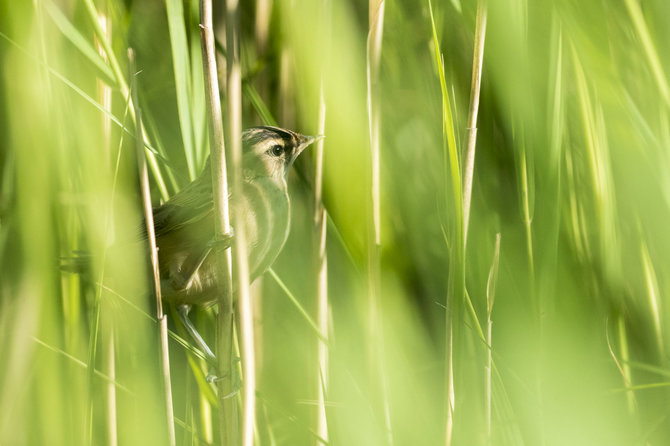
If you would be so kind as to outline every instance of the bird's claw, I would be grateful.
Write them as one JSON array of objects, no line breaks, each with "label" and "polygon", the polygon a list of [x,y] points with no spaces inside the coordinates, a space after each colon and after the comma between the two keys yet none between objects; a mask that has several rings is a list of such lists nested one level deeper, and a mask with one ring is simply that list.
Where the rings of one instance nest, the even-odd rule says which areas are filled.
[{"label": "bird's claw", "polygon": [[206,377],[206,381],[211,384],[215,383],[224,379],[226,377],[224,376],[220,377],[212,373],[209,373]]},{"label": "bird's claw", "polygon": [[[230,398],[236,395],[239,391],[241,387],[241,381],[237,372],[237,368],[234,365],[241,360],[238,356],[233,359],[233,365],[232,371],[233,377],[233,391],[227,395],[223,397],[225,399]],[[218,376],[213,373],[209,373],[206,377],[206,381],[211,384],[214,384],[230,376],[231,375],[227,373],[221,376]]]},{"label": "bird's claw", "polygon": [[207,247],[211,249],[225,249],[229,248],[232,244],[234,236],[234,232],[232,228],[230,228],[229,232],[224,234],[214,236],[207,244]]}]

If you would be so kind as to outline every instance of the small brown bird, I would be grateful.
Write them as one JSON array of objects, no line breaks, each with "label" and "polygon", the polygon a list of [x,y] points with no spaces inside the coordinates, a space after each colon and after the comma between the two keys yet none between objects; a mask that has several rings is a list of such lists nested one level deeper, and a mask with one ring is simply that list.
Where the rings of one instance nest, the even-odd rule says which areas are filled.
[{"label": "small brown bird", "polygon": [[[225,249],[231,245],[233,234],[229,235],[222,240],[216,240],[214,236],[214,210],[211,169],[209,158],[201,175],[194,181],[153,211],[156,242],[159,249],[159,269],[163,299],[177,304],[182,322],[191,336],[210,359],[215,357],[188,318],[188,312],[192,304],[211,305],[218,299],[219,281],[227,279],[227,275],[218,270],[216,256],[210,255],[215,248]],[[275,260],[287,240],[290,224],[290,203],[287,187],[287,178],[290,167],[303,150],[321,137],[305,136],[292,131],[274,127],[251,127],[242,133],[243,151],[243,187],[240,206],[244,215],[244,220],[250,276],[252,281],[266,271]],[[74,256],[61,258],[61,270],[80,273],[90,267],[91,257],[87,252],[77,251]]]},{"label": "small brown bird", "polygon": [[[210,254],[216,245],[225,248],[231,245],[232,236],[220,241],[214,239],[214,211],[211,173],[208,160],[202,174],[193,182],[160,206],[154,209],[154,224],[159,255],[159,266],[163,299],[179,305],[180,314],[187,329],[207,355],[214,357],[186,316],[191,304],[211,304],[216,301],[219,281],[228,279],[217,268],[216,256]],[[287,187],[288,170],[301,152],[320,137],[305,136],[285,129],[264,126],[249,128],[243,132],[243,187],[240,206],[243,210],[250,276],[252,281],[267,270],[276,259],[287,239],[290,225],[290,202]]]}]

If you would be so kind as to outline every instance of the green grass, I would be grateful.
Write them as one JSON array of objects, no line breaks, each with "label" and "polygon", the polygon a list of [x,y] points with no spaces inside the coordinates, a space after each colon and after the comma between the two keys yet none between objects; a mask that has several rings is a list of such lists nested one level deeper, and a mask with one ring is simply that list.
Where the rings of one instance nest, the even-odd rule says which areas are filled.
[{"label": "green grass", "polygon": [[[489,1],[471,202],[468,219],[464,178],[478,1],[385,1],[381,57],[373,100],[380,118],[378,223],[381,244],[376,254],[368,223],[372,213],[366,53],[369,1],[275,2],[265,18],[255,18],[267,2],[240,2],[239,46],[242,75],[242,127],[274,122],[307,134],[320,133],[320,100],[326,106],[322,174],[315,153],[302,155],[289,179],[293,214],[290,239],[271,271],[252,286],[256,377],[254,436],[256,444],[419,445],[447,444],[446,433],[451,429],[450,445],[665,445],[670,439],[669,385],[670,189],[667,5],[658,1]],[[40,0],[0,4],[0,444],[169,444],[167,402],[159,356],[159,328],[145,248],[135,242],[142,211],[136,152],[136,109],[140,106],[153,205],[168,198],[200,173],[209,150],[197,1]],[[217,389],[204,380],[210,371],[166,307],[174,423],[177,445],[220,444]],[[320,225],[315,224],[321,202],[325,210],[328,296],[318,289]],[[82,250],[92,254],[91,268],[78,276],[59,271],[59,259]],[[226,40],[223,22],[215,20],[222,103],[226,104]],[[216,337],[216,308],[194,310],[194,320],[212,346]],[[135,50],[138,100],[132,101],[127,49]],[[244,412],[244,384],[226,400]],[[374,308],[370,306],[369,274],[379,267]],[[245,358],[233,365],[243,377]],[[111,90],[111,105],[103,94],[102,84]],[[107,17],[108,31],[97,21],[101,14]]]}]

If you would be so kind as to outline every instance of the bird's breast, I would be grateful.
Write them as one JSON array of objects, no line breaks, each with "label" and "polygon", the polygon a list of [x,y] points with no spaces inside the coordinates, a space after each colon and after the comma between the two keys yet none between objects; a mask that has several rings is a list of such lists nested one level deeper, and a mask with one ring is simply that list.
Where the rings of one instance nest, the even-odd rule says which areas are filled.
[{"label": "bird's breast", "polygon": [[290,205],[287,191],[279,187],[272,181],[268,179],[258,179],[254,181],[245,182],[241,206],[241,210],[244,216],[248,253],[250,275],[252,280],[266,270],[273,263],[285,243],[288,236],[290,219]]}]

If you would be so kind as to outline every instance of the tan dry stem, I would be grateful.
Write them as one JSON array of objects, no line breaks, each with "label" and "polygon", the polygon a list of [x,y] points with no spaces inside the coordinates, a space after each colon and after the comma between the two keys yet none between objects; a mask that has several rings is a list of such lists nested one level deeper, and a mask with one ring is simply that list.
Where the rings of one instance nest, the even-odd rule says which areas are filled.
[{"label": "tan dry stem", "polygon": [[136,149],[140,174],[140,183],[147,234],[149,246],[156,301],[156,316],[159,323],[159,332],[160,342],[159,351],[161,362],[164,394],[165,398],[166,420],[168,428],[168,437],[170,446],[176,446],[176,440],[174,422],[174,411],[172,401],[172,395],[168,343],[167,320],[163,310],[159,270],[158,253],[154,228],[153,212],[149,182],[149,178],[142,134],[142,113],[137,96],[135,60],[134,51],[129,49],[128,54],[132,79],[131,93],[136,123]]},{"label": "tan dry stem", "polygon": [[[200,11],[201,44],[209,131],[210,157],[211,161],[215,225],[214,232],[217,237],[231,232],[224,136],[219,92],[211,0],[200,0]],[[223,251],[217,250],[216,254],[220,272],[227,276],[227,280],[221,280],[220,298],[218,302],[216,352],[218,360],[218,389],[220,445],[237,445],[238,433],[237,408],[234,398],[226,397],[234,392],[233,371],[233,338],[234,322],[232,276],[232,257],[230,248]]]},{"label": "tan dry stem", "polygon": [[464,240],[467,244],[467,239],[471,202],[475,155],[477,132],[477,122],[480,97],[485,37],[486,32],[487,10],[485,0],[478,2],[475,35],[472,76],[469,111],[467,126],[467,144],[464,175],[463,204],[464,208]]}]

